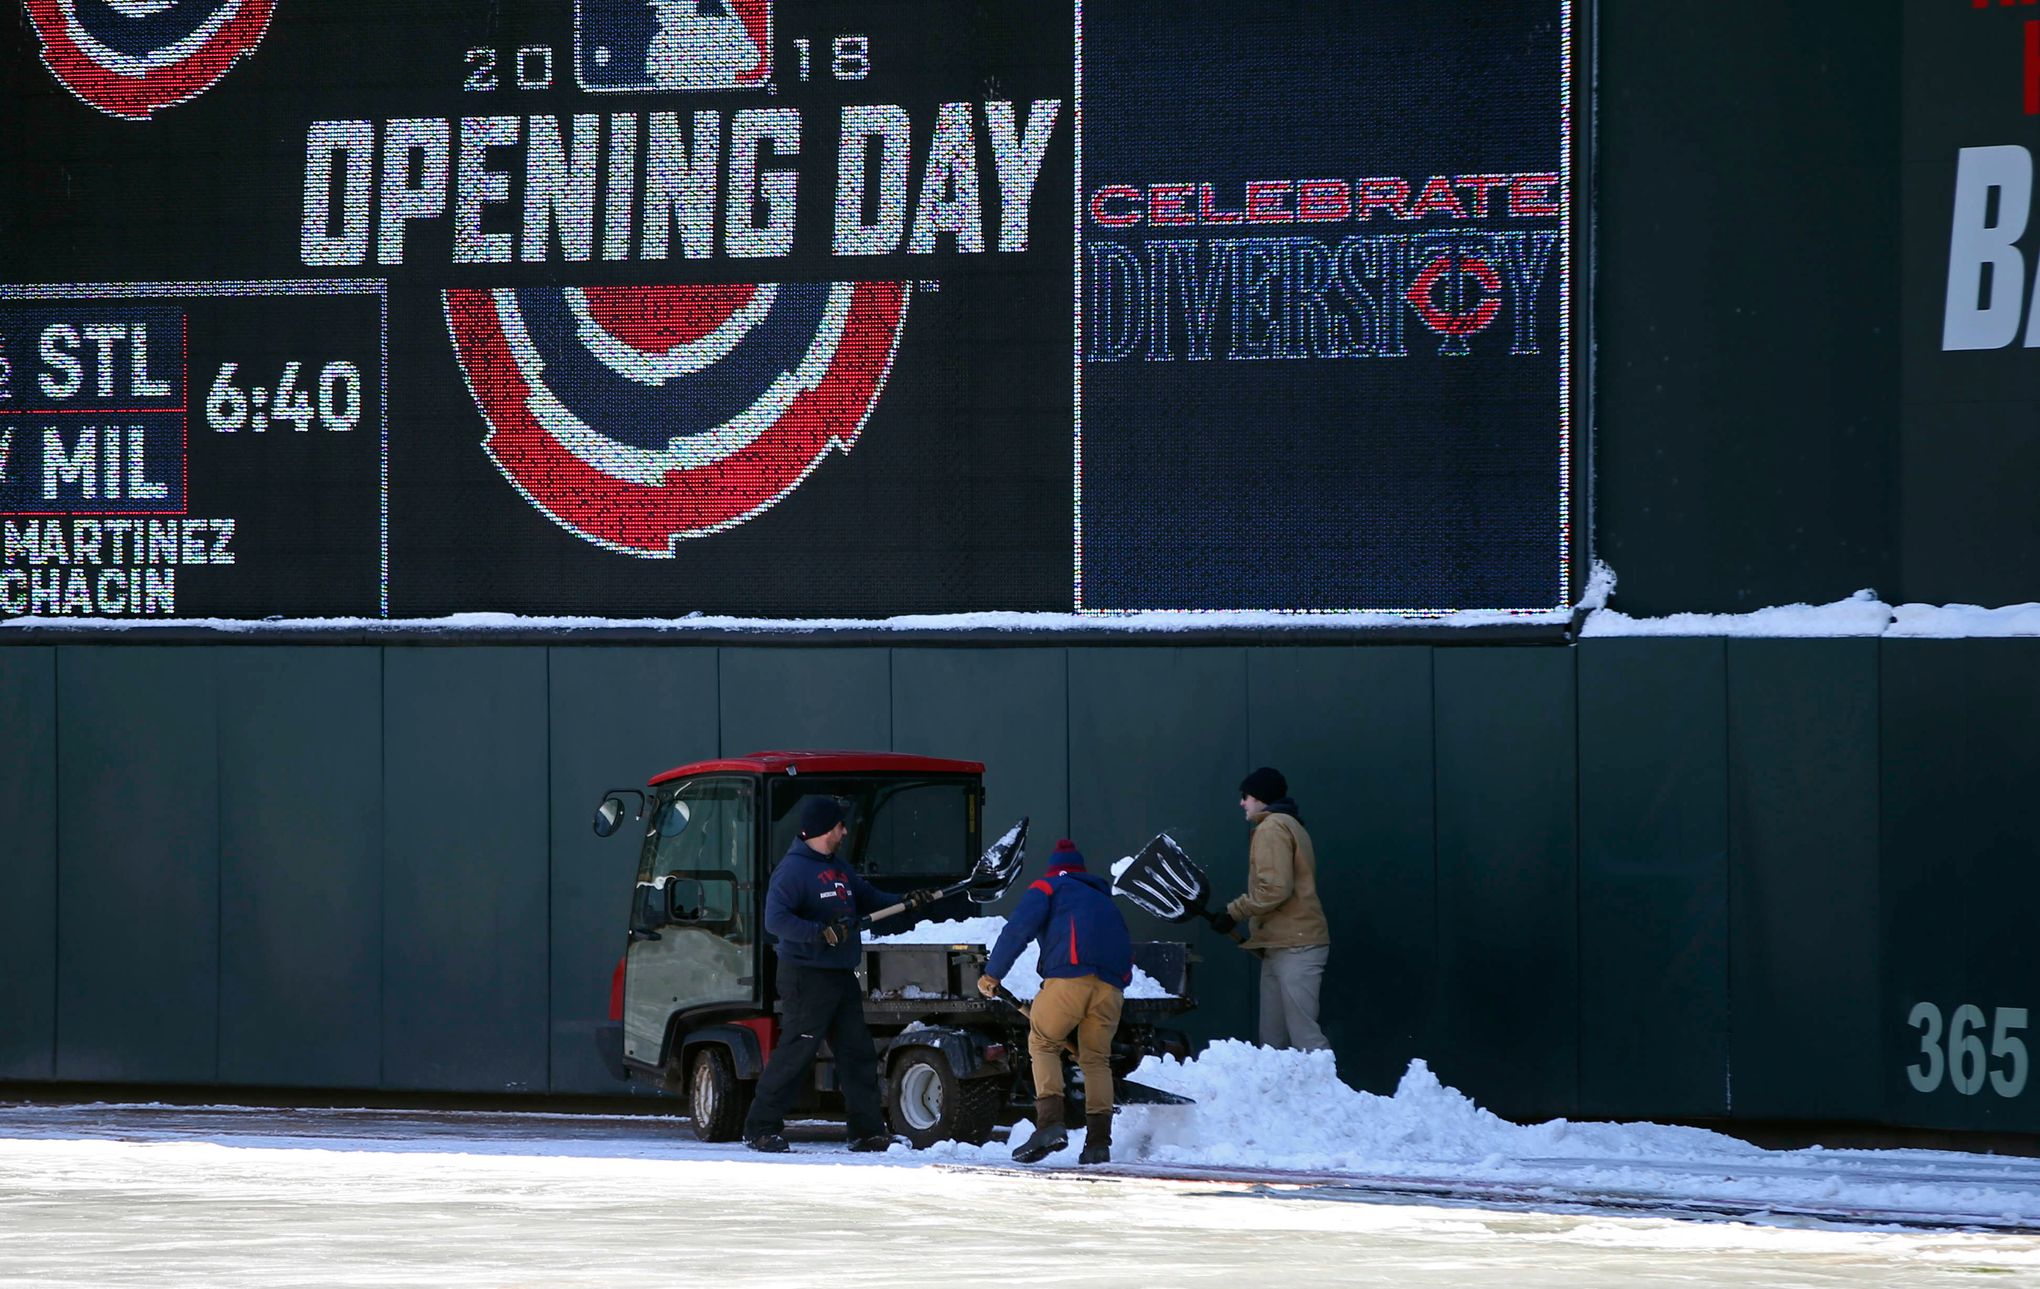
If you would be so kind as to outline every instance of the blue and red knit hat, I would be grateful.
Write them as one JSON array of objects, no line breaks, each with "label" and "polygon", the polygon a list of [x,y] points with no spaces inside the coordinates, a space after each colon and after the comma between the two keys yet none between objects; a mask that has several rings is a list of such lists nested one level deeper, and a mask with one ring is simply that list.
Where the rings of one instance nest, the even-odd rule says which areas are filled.
[{"label": "blue and red knit hat", "polygon": [[1045,876],[1051,878],[1067,872],[1086,872],[1084,857],[1071,840],[1065,838],[1057,841]]}]

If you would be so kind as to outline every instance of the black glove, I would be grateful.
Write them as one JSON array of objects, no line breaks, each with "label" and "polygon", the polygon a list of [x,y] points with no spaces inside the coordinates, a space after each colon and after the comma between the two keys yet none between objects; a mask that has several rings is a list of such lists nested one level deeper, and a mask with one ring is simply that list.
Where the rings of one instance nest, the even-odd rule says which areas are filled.
[{"label": "black glove", "polygon": [[940,889],[928,888],[909,892],[903,898],[905,910],[910,913],[916,912],[938,901],[942,895]]},{"label": "black glove", "polygon": [[855,943],[859,934],[859,928],[856,920],[844,919],[824,925],[821,937],[827,945],[834,947],[847,943]]},{"label": "black glove", "polygon": [[1213,930],[1221,934],[1229,934],[1237,924],[1236,920],[1227,912],[1220,910],[1206,914],[1208,921]]}]

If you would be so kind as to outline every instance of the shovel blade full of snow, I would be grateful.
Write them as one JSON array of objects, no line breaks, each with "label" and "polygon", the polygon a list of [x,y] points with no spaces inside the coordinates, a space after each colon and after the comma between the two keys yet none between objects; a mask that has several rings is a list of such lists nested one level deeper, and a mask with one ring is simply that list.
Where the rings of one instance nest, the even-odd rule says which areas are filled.
[{"label": "shovel blade full of snow", "polygon": [[1212,889],[1207,875],[1167,833],[1154,837],[1115,880],[1115,890],[1138,908],[1164,921],[1178,924],[1201,918],[1210,922],[1214,916],[1208,909]]},{"label": "shovel blade full of snow", "polygon": [[972,902],[980,905],[993,903],[1007,892],[1020,874],[1025,861],[1025,846],[1029,817],[1024,817],[985,850],[963,885],[967,898]]},{"label": "shovel blade full of snow", "polygon": [[[988,904],[996,901],[1011,888],[1024,866],[1026,836],[1030,817],[1023,818],[983,852],[968,876],[939,890],[936,898],[945,898],[962,891],[972,903]],[[905,910],[906,904],[902,902],[863,916],[858,922],[859,927],[867,927],[874,922],[893,916]]]}]

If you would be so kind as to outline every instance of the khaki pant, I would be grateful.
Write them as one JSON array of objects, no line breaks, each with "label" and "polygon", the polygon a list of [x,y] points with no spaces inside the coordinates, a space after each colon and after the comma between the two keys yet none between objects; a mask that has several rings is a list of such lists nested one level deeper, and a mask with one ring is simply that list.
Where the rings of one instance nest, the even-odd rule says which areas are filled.
[{"label": "khaki pant", "polygon": [[1053,1098],[1063,1095],[1062,1048],[1074,1031],[1077,1041],[1078,1061],[1085,1078],[1085,1114],[1110,1113],[1113,1107],[1113,1081],[1110,1066],[1111,1043],[1122,1015],[1123,991],[1093,976],[1046,978],[1030,1009],[1029,1048],[1037,1098]]},{"label": "khaki pant", "polygon": [[1293,948],[1264,950],[1260,971],[1260,1044],[1265,1047],[1321,1050],[1330,1046],[1318,1023],[1321,983],[1328,957],[1327,944]]}]

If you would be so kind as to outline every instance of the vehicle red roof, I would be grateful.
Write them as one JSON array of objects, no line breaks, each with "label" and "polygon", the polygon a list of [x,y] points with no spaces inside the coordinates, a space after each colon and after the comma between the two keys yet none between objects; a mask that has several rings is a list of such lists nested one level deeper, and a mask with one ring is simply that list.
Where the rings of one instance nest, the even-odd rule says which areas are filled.
[{"label": "vehicle red roof", "polygon": [[670,769],[649,779],[650,786],[697,774],[719,772],[756,773],[863,773],[983,775],[983,763],[898,753],[837,750],[780,750],[756,752],[739,756],[702,761]]}]

